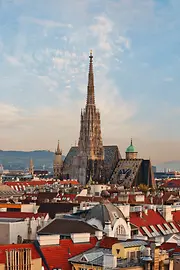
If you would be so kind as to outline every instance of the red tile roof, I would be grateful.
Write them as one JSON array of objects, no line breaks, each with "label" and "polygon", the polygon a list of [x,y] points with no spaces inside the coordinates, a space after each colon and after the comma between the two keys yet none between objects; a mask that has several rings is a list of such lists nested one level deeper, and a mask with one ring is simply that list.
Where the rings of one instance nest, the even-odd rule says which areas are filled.
[{"label": "red tile roof", "polygon": [[180,187],[180,179],[174,179],[166,181],[166,183],[164,183],[163,187],[167,187],[172,188]]},{"label": "red tile roof", "polygon": [[58,246],[41,246],[41,249],[44,256],[50,268],[51,269],[56,268],[60,268],[63,270],[71,270],[72,268],[71,264],[68,261],[68,259],[79,254],[88,250],[94,247],[97,242],[97,238],[96,237],[92,237],[89,243],[78,243],[74,244],[71,239],[64,239],[60,241],[60,245]]},{"label": "red tile roof", "polygon": [[0,218],[22,218],[27,219],[25,218],[30,218],[34,217],[35,219],[43,217],[45,218],[48,214],[46,213],[36,213],[36,214],[28,212],[0,212]]},{"label": "red tile roof", "polygon": [[99,246],[102,248],[106,248],[111,249],[112,248],[112,244],[113,245],[119,242],[120,241],[116,238],[112,237],[104,237],[100,242]]},{"label": "red tile roof", "polygon": [[32,244],[10,244],[8,245],[0,245],[0,263],[4,263],[3,264],[6,262],[6,253],[7,249],[8,251],[16,249],[16,250],[19,249],[25,248],[27,249],[31,249],[32,257],[32,259],[36,259],[41,257],[40,256],[36,250],[35,246]]},{"label": "red tile roof", "polygon": [[174,221],[180,225],[180,211],[172,211],[173,219]]},{"label": "red tile roof", "polygon": [[32,186],[32,187],[44,185],[48,184],[52,184],[56,182],[57,182],[62,185],[79,185],[79,182],[76,180],[65,180],[59,181],[61,180],[56,180],[50,179],[52,180],[39,180],[23,181],[12,181],[6,182],[4,183],[12,188],[17,191],[23,191],[28,187]]},{"label": "red tile roof", "polygon": [[[144,211],[142,211],[142,217],[141,217],[139,212],[131,212],[130,215],[130,221],[132,224],[137,226],[140,230],[140,232],[144,235],[146,235],[142,228],[142,227],[146,227],[147,229],[150,233],[153,232],[149,226],[153,225],[156,229],[157,231],[161,233],[160,229],[157,226],[158,224],[161,225],[164,230],[167,230],[165,226],[164,228],[164,224],[169,224],[161,215],[158,211],[156,211],[149,209],[151,210],[147,210],[147,214],[146,215]],[[177,222],[173,222],[176,228],[180,231],[180,227],[175,223]],[[171,229],[171,225],[169,225],[170,227]]]}]

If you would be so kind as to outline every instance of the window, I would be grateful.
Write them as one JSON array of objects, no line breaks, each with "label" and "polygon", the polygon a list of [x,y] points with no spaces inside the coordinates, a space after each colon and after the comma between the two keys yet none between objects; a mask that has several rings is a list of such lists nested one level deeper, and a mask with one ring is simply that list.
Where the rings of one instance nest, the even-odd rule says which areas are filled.
[{"label": "window", "polygon": [[125,229],[123,225],[121,225],[116,228],[116,232],[115,236],[118,237],[120,235],[125,235],[126,234]]},{"label": "window", "polygon": [[120,249],[116,249],[117,255],[120,253]]}]

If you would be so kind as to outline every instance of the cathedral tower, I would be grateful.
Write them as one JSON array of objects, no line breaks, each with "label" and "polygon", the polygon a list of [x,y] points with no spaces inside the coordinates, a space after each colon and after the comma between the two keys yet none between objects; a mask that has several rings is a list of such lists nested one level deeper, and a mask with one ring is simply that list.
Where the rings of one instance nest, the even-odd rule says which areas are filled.
[{"label": "cathedral tower", "polygon": [[126,159],[137,159],[137,156],[138,152],[136,151],[134,145],[133,147],[132,138],[131,140],[131,144],[129,146],[126,150]]},{"label": "cathedral tower", "polygon": [[29,172],[32,176],[33,178],[34,174],[34,166],[32,158],[30,159],[29,168]]},{"label": "cathedral tower", "polygon": [[53,164],[54,178],[59,179],[61,177],[62,173],[63,162],[62,157],[62,150],[60,150],[60,147],[59,142],[58,140],[57,150],[55,150],[55,155]]},{"label": "cathedral tower", "polygon": [[[76,160],[76,168],[78,165],[79,174],[83,175],[86,179],[80,181],[80,177],[78,177],[79,181],[84,184],[88,181],[91,176],[94,181],[101,182],[103,176],[102,175],[104,156],[104,151],[101,133],[100,113],[97,109],[95,103],[94,81],[93,66],[93,56],[91,50],[89,58],[90,59],[89,64],[88,84],[87,89],[87,97],[85,109],[81,111],[80,134],[78,144],[78,151],[79,153],[77,157],[79,161]],[[76,174],[77,176],[77,169]]]}]

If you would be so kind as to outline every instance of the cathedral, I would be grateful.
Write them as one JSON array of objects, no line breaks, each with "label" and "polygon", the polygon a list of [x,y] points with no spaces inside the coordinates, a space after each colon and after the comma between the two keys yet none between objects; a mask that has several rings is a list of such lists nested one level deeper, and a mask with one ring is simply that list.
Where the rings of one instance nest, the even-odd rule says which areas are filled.
[{"label": "cathedral", "polygon": [[71,147],[63,163],[62,160],[62,153],[58,147],[55,154],[54,167],[54,174],[55,178],[60,178],[60,174],[64,176],[68,179],[77,179],[82,185],[86,185],[90,181],[101,183],[118,183],[119,185],[123,185],[128,188],[134,185],[138,185],[142,183],[152,186],[155,184],[150,160],[145,160],[137,158],[137,153],[132,143],[132,139],[130,145],[126,151],[126,159],[122,158],[117,145],[104,146],[103,143],[101,131],[101,126],[100,111],[96,108],[94,80],[93,63],[93,55],[91,50],[89,57],[89,67],[87,91],[87,95],[85,107],[81,112],[80,121],[80,133],[78,142],[78,146]]}]

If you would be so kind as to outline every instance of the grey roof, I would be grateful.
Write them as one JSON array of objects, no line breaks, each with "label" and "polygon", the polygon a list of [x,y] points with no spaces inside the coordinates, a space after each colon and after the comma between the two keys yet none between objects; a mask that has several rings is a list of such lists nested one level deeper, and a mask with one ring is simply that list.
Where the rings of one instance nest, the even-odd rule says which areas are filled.
[{"label": "grey roof", "polygon": [[97,251],[97,252],[84,254],[84,255],[87,259],[89,262],[93,261],[98,258],[104,255],[105,254],[101,251]]},{"label": "grey roof", "polygon": [[166,235],[162,236],[164,237],[164,242],[168,241],[172,236],[174,240],[180,240],[180,234],[179,233],[177,234],[173,233],[171,234]]},{"label": "grey roof", "polygon": [[105,254],[112,254],[110,249],[107,249],[95,247],[91,249],[90,249],[87,251],[71,258],[68,260],[71,262],[82,263],[83,265],[83,261],[82,259],[84,255],[86,257],[88,261],[85,263],[87,264],[99,266],[102,266],[103,264],[104,253]]},{"label": "grey roof", "polygon": [[78,153],[78,147],[71,147],[69,151],[64,160],[64,164],[71,164],[72,162],[73,157],[77,155]]},{"label": "grey roof", "polygon": [[[88,265],[95,266],[103,266],[104,262],[104,255],[112,255],[112,253],[111,249],[108,249],[95,247],[85,252],[70,258],[68,261],[74,263],[82,264],[85,263]],[[113,268],[107,267],[107,269],[117,269],[131,267],[139,266],[141,262],[137,261],[137,262],[132,261],[128,261],[125,259],[117,259],[117,267]],[[83,259],[84,257],[88,259],[87,260],[86,263]]]},{"label": "grey roof", "polygon": [[120,242],[120,244],[121,244],[125,247],[131,247],[142,246],[146,246],[147,244],[147,242],[146,241],[142,241],[138,240],[136,241],[132,241]]},{"label": "grey roof", "polygon": [[[118,146],[114,145],[109,145],[111,146],[104,146],[104,160],[105,164],[106,164],[110,163],[119,150],[118,151]],[[78,153],[78,147],[72,146],[74,147],[71,147],[66,157],[65,156],[64,164],[71,164],[72,162],[73,157],[77,155]]]},{"label": "grey roof", "polygon": [[96,231],[98,231],[100,230],[92,226],[81,220],[75,219],[60,218],[56,218],[49,224],[40,230],[38,232],[39,235],[50,235],[54,234],[65,235],[69,235],[73,233],[86,233],[95,234]]},{"label": "grey roof", "polygon": [[20,218],[0,218],[0,224],[1,222],[10,223],[24,221],[24,219]]},{"label": "grey roof", "polygon": [[85,220],[90,220],[91,218],[95,218],[101,221],[101,222],[104,228],[106,222],[110,221],[112,226],[113,226],[118,218],[122,218],[125,219],[124,215],[123,214],[120,209],[112,204],[112,203],[109,202],[105,203],[105,202],[97,205],[90,209],[89,210],[86,215],[85,218]]}]

